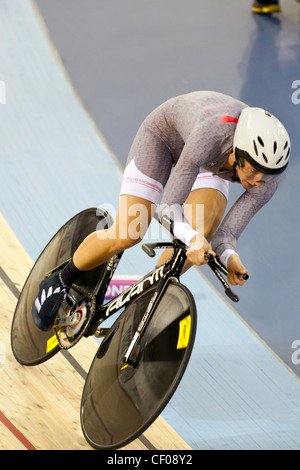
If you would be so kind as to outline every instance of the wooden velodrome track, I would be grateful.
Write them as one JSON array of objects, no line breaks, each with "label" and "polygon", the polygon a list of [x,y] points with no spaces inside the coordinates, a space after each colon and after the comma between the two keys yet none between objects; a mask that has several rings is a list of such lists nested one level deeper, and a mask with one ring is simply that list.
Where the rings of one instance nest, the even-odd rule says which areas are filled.
[{"label": "wooden velodrome track", "polygon": [[[94,338],[85,338],[69,351],[62,351],[45,363],[34,367],[22,367],[15,359],[10,347],[10,329],[14,310],[20,290],[32,266],[32,261],[2,216],[0,214],[0,285],[1,307],[0,323],[1,335],[0,380],[0,450],[52,450],[56,449],[73,450],[91,449],[82,433],[80,423],[80,403],[85,377],[98,346]],[[160,417],[140,438],[123,448],[127,450],[167,449],[191,449],[170,426]]]}]

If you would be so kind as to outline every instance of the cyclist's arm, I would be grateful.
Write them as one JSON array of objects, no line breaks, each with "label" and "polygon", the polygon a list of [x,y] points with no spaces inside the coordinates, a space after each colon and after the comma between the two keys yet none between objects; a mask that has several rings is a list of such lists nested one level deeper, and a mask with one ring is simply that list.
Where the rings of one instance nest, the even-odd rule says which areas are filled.
[{"label": "cyclist's arm", "polygon": [[224,264],[227,266],[230,257],[236,253],[236,244],[241,234],[252,218],[271,198],[277,189],[281,177],[277,177],[259,187],[255,187],[249,190],[245,191],[232,207],[222,222],[211,243],[213,249]]}]

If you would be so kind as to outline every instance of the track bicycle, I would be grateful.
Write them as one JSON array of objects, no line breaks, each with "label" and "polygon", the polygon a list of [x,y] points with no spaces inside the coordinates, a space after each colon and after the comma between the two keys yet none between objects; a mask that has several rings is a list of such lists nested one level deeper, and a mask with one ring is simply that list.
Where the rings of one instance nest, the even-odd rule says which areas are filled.
[{"label": "track bicycle", "polygon": [[[88,234],[100,229],[108,228],[112,223],[111,215],[105,210],[92,208],[82,211],[66,223],[49,242],[35,263],[24,285],[15,310],[11,330],[11,343],[13,354],[20,364],[32,367],[49,359],[62,349],[70,349],[84,336],[94,335],[103,339],[93,360],[84,385],[80,409],[82,431],[89,444],[96,449],[116,449],[122,447],[135,439],[149,427],[168,403],[179,384],[188,364],[193,347],[197,323],[195,302],[192,294],[179,280],[186,258],[186,246],[177,239],[167,242],[146,243],[141,246],[149,257],[154,257],[157,249],[172,248],[172,255],[165,263],[157,267],[109,302],[105,302],[105,293],[114,275],[123,253],[114,256],[103,265],[83,274],[71,288],[58,313],[52,330],[45,332],[38,329],[33,322],[31,311],[41,280],[65,265]],[[226,275],[227,271],[217,258],[209,256],[208,264],[223,285],[226,294],[236,303],[239,297],[232,291],[222,274]],[[113,315],[117,318],[111,327],[103,328],[102,323]],[[165,218],[162,223],[172,236],[171,222]]]}]

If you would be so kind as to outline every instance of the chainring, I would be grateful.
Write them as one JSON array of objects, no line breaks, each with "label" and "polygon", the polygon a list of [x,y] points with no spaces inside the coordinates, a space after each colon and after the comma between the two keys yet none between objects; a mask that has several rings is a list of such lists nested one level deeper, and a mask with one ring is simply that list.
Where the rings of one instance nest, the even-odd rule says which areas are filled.
[{"label": "chainring", "polygon": [[70,326],[58,328],[54,328],[60,348],[63,349],[69,349],[75,345],[82,337],[86,331],[89,327],[95,311],[95,299],[93,296],[89,296],[82,299],[72,307],[70,314],[75,319],[74,323]]}]

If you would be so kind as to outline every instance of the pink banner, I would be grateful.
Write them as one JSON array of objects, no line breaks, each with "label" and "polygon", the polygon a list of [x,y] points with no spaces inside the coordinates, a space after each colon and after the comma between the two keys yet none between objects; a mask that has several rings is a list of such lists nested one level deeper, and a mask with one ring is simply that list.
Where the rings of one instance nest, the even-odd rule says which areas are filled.
[{"label": "pink banner", "polygon": [[112,279],[108,287],[105,297],[105,299],[109,300],[114,298],[121,293],[134,284],[139,280],[143,277],[142,276],[134,275],[115,275]]}]

